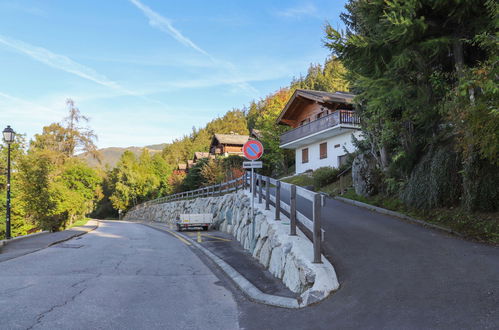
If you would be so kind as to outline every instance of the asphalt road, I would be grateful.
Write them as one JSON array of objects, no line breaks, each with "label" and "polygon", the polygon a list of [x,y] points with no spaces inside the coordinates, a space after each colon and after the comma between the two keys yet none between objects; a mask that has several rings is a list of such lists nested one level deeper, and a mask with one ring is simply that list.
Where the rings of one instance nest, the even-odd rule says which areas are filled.
[{"label": "asphalt road", "polygon": [[[325,234],[324,251],[335,267],[340,283],[340,289],[326,301],[312,308],[288,314],[285,318],[291,324],[304,326],[316,329],[338,328],[343,329],[373,328],[394,329],[499,329],[499,248],[468,241],[392,217],[327,198],[321,219]],[[281,328],[281,319],[270,315],[258,319],[273,329]],[[305,215],[311,216],[311,202],[297,197],[297,209]],[[289,195],[282,191],[281,199],[289,202]]]},{"label": "asphalt road", "polygon": [[230,290],[226,288],[215,274],[185,244],[169,235],[139,224],[120,222],[102,222],[99,228],[79,238],[33,253],[0,263],[0,329],[238,329],[238,308]]},{"label": "asphalt road", "polygon": [[[288,310],[250,302],[210,261],[169,234],[136,223],[116,222],[103,222],[99,228],[81,237],[37,252],[0,263],[0,329],[290,329],[496,329],[499,322],[499,248],[466,241],[380,214],[328,199],[323,221],[326,232],[325,248],[337,271],[341,286],[337,292],[321,303],[301,310]],[[298,208],[308,206],[298,200]]]}]

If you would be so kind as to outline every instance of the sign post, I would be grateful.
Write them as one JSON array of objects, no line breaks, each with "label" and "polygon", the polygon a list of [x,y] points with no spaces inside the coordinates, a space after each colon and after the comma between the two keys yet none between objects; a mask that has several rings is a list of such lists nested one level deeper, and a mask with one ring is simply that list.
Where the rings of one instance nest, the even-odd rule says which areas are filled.
[{"label": "sign post", "polygon": [[251,168],[251,182],[252,186],[251,203],[251,210],[252,232],[251,249],[253,250],[255,246],[255,225],[254,202],[254,189],[256,189],[254,172],[254,168],[262,168],[263,164],[262,162],[256,162],[263,154],[264,149],[262,143],[256,140],[249,140],[244,144],[243,149],[243,153],[245,157],[250,161],[248,162],[243,162],[243,168]]}]

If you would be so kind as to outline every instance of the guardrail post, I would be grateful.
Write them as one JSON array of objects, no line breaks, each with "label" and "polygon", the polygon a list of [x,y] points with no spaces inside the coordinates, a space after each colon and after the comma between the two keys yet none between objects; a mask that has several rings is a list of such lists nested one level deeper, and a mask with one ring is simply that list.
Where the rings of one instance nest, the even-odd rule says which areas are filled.
[{"label": "guardrail post", "polygon": [[298,235],[296,233],[296,187],[295,185],[291,185],[290,198],[290,235],[294,236]]},{"label": "guardrail post", "polygon": [[313,263],[322,263],[321,258],[321,219],[322,197],[320,194],[315,194],[313,204],[313,246],[314,258]]},{"label": "guardrail post", "polygon": [[248,178],[249,184],[249,192],[252,193],[253,189],[253,179],[251,175],[249,174],[248,173],[249,180]]},{"label": "guardrail post", "polygon": [[222,196],[222,184],[220,183],[219,182],[218,187],[219,192],[218,195],[219,197]]},{"label": "guardrail post", "polygon": [[280,191],[281,183],[280,181],[276,181],[276,190],[275,199],[276,197],[275,206],[275,220],[280,220]]},{"label": "guardrail post", "polygon": [[259,204],[262,204],[262,200],[263,194],[262,190],[263,190],[262,180],[262,176],[260,175],[258,176],[259,192],[259,198],[258,200]]},{"label": "guardrail post", "polygon": [[270,178],[268,177],[266,177],[266,195],[265,210],[270,210]]}]

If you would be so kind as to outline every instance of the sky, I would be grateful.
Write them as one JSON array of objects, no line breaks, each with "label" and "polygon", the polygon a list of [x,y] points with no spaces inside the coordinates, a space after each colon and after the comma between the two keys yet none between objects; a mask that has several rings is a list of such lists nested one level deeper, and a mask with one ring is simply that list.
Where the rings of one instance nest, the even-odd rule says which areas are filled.
[{"label": "sky", "polygon": [[293,78],[305,74],[310,63],[323,63],[330,53],[323,45],[325,22],[341,28],[339,16],[344,6],[344,0],[318,1],[212,0],[208,1],[146,0],[24,0],[12,1],[0,0],[0,130],[9,125],[18,133],[26,134],[28,140],[42,131],[42,127],[62,120],[67,114],[66,99],[71,98],[82,113],[90,118],[89,125],[98,136],[97,147],[112,147],[142,146],[169,142],[191,132],[192,127],[201,127],[211,120],[234,108],[239,109],[288,85]]}]

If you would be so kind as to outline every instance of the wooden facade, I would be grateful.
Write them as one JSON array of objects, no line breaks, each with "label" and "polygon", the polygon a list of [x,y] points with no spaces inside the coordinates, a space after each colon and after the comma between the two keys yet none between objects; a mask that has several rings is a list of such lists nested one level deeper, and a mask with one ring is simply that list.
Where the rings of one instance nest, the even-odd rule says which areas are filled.
[{"label": "wooden facade", "polygon": [[210,148],[210,153],[217,156],[238,155],[243,155],[242,149],[243,145],[249,140],[249,136],[240,135],[236,134],[215,134],[212,140]]}]

